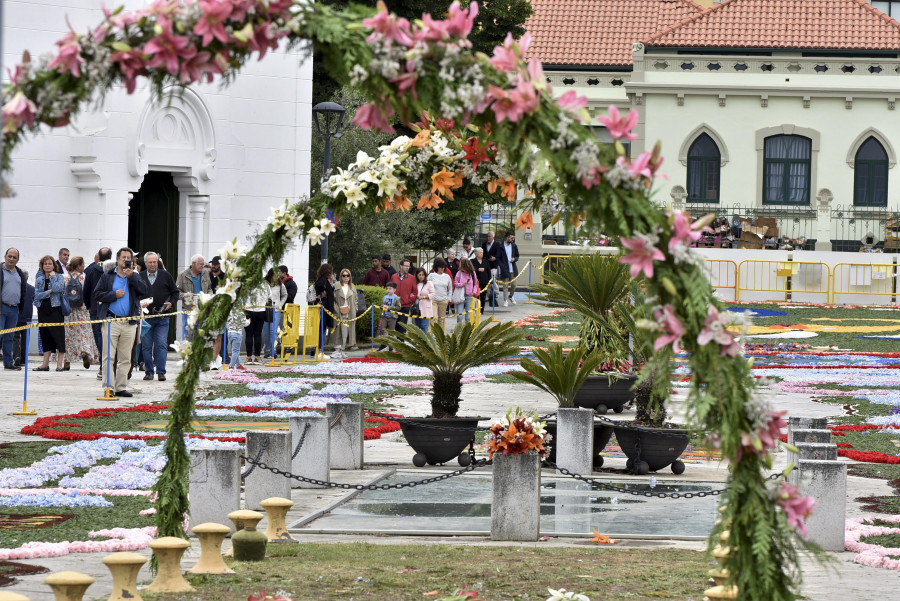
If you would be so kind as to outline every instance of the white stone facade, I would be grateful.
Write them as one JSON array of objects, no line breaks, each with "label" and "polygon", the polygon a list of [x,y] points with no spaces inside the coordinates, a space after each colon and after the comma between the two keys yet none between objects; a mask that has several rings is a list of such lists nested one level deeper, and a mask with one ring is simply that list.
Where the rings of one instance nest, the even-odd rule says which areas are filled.
[{"label": "white stone facade", "polygon": [[[48,130],[19,147],[13,157],[13,172],[9,182],[15,197],[3,199],[0,209],[0,238],[4,247],[15,246],[21,250],[20,266],[34,274],[39,257],[65,247],[89,261],[101,245],[117,248],[127,243],[129,201],[148,171],[171,172],[178,190],[178,257],[165,257],[169,271],[183,270],[196,252],[210,259],[227,239],[244,239],[264,225],[271,207],[310,192],[312,61],[303,52],[280,50],[268,53],[262,61],[252,60],[231,86],[222,89],[218,83],[193,86],[182,95],[156,104],[145,87],[129,97],[121,88],[108,94],[101,106],[88,107],[69,127]],[[100,0],[9,0],[3,3],[3,65],[17,64],[26,48],[34,56],[55,51],[54,42],[67,32],[66,18],[80,34],[103,19]],[[285,260],[303,289],[309,260],[308,246],[301,244]],[[129,9],[141,8],[143,2],[131,0],[124,2]]]}]

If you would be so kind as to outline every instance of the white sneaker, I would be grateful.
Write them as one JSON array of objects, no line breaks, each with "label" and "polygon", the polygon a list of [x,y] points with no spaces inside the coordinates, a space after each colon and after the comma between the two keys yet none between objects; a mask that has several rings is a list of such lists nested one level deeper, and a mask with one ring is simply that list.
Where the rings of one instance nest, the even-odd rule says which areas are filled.
[{"label": "white sneaker", "polygon": [[319,354],[319,358],[323,360],[329,360],[332,358],[326,354],[321,354],[320,356]]},{"label": "white sneaker", "polygon": [[512,304],[515,305],[516,303],[515,299],[513,297],[509,297],[511,298],[509,299]]},{"label": "white sneaker", "polygon": [[221,356],[220,356],[215,359],[216,369],[221,369],[223,362]]},{"label": "white sneaker", "polygon": [[505,300],[503,304],[504,307],[508,307],[510,304],[509,300]]},{"label": "white sneaker", "polygon": [[209,368],[210,370],[217,371],[219,368],[216,361],[211,361]]}]

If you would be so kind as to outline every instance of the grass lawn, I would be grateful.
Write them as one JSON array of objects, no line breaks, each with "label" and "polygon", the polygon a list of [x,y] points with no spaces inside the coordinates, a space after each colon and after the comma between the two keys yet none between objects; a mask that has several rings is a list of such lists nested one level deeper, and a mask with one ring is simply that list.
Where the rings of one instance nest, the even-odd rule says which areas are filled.
[{"label": "grass lawn", "polygon": [[[477,589],[484,600],[547,599],[547,588],[577,590],[596,600],[700,599],[704,590],[708,565],[704,554],[696,551],[669,549],[635,549],[597,548],[587,543],[575,548],[502,546],[380,545],[365,543],[331,544],[305,544],[269,546],[269,560],[257,563],[239,563],[227,560],[238,573],[232,576],[187,576],[198,591],[189,596],[207,601],[242,601],[264,589],[271,595],[280,590],[295,600],[357,599],[412,601],[449,596],[458,588]],[[142,596],[149,601],[173,599],[178,595],[156,595],[142,591]]]}]

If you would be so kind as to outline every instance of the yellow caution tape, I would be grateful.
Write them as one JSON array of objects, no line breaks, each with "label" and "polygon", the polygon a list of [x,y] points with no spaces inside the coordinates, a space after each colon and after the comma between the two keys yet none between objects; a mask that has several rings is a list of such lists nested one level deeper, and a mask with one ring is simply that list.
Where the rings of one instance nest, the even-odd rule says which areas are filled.
[{"label": "yellow caution tape", "polygon": [[4,330],[0,330],[0,335],[36,328],[47,327],[58,327],[56,326],[68,327],[80,325],[89,325],[97,323],[102,323],[128,321],[134,321],[138,320],[189,314],[191,312],[185,311],[179,311],[165,314],[153,315],[147,315],[128,317],[121,317],[93,320],[73,322],[51,323],[44,323],[38,322]]}]

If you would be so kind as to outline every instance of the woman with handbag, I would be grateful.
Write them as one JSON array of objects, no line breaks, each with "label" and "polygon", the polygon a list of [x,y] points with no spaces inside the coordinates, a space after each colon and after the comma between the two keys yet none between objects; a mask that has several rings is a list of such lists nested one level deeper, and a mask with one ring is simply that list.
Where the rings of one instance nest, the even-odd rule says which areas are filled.
[{"label": "woman with handbag", "polygon": [[349,269],[341,269],[338,281],[338,285],[334,287],[334,301],[333,310],[340,320],[348,323],[337,323],[330,340],[336,350],[331,357],[342,359],[347,357],[345,350],[350,347],[355,346],[356,342],[355,327],[355,322],[351,321],[356,318],[358,305],[357,291],[352,282],[352,275]]},{"label": "woman with handbag", "polygon": [[[335,297],[335,289],[333,283],[333,278],[334,274],[332,265],[325,263],[320,266],[317,272],[317,278],[314,284],[314,289],[318,304],[332,312],[334,311]],[[329,334],[335,325],[333,317],[327,311],[322,311],[322,323],[321,327],[325,334]],[[321,350],[324,351],[325,341],[324,336],[320,341]]]},{"label": "woman with handbag", "polygon": [[268,358],[275,354],[275,348],[277,344],[277,333],[281,329],[283,321],[283,309],[288,297],[287,289],[282,282],[282,273],[270,268],[265,277],[270,289],[269,298],[266,307],[266,324],[263,331],[263,347],[264,357]]},{"label": "woman with handbag", "polygon": [[269,287],[264,281],[254,290],[249,293],[247,300],[248,308],[245,315],[251,322],[245,327],[245,338],[246,352],[248,357],[247,364],[253,364],[258,365],[262,364],[261,355],[263,327],[267,325],[265,321],[266,312],[265,305],[269,296]]},{"label": "woman with handbag", "polygon": [[453,294],[453,301],[455,305],[457,316],[457,324],[463,321],[470,322],[470,317],[469,313],[472,296],[478,293],[480,288],[473,264],[469,259],[463,257],[460,261],[460,267],[454,280],[455,286]]},{"label": "woman with handbag", "polygon": [[443,259],[439,257],[434,260],[432,273],[428,274],[427,280],[434,286],[433,308],[435,312],[435,325],[445,331],[445,321],[449,304],[451,300],[453,285],[452,277],[448,272],[448,263]]},{"label": "woman with handbag", "polygon": [[98,359],[98,352],[90,324],[83,323],[90,320],[89,312],[84,303],[83,290],[85,265],[84,258],[75,255],[70,261],[67,267],[68,274],[65,278],[66,286],[66,295],[68,299],[71,311],[65,319],[66,323],[79,325],[67,325],[65,329],[66,358],[64,366],[65,371],[70,368],[70,363],[80,361],[85,369],[89,369],[93,360]]},{"label": "woman with handbag", "polygon": [[[65,316],[64,305],[68,308],[68,303],[65,297],[65,280],[63,275],[56,273],[56,262],[52,256],[46,254],[39,262],[39,271],[36,276],[35,285],[35,298],[34,303],[38,310],[38,323],[63,323]],[[40,327],[39,332],[43,353],[43,362],[41,366],[34,368],[34,371],[49,371],[49,364],[51,353],[56,352],[57,356],[57,372],[64,371],[65,347],[65,326],[59,325],[48,327]]]},{"label": "woman with handbag", "polygon": [[435,294],[435,288],[433,283],[427,280],[427,273],[423,267],[419,267],[415,269],[416,289],[416,301],[412,306],[410,312],[411,316],[414,316],[414,324],[427,334],[429,327],[429,318],[434,316],[432,304]]}]

